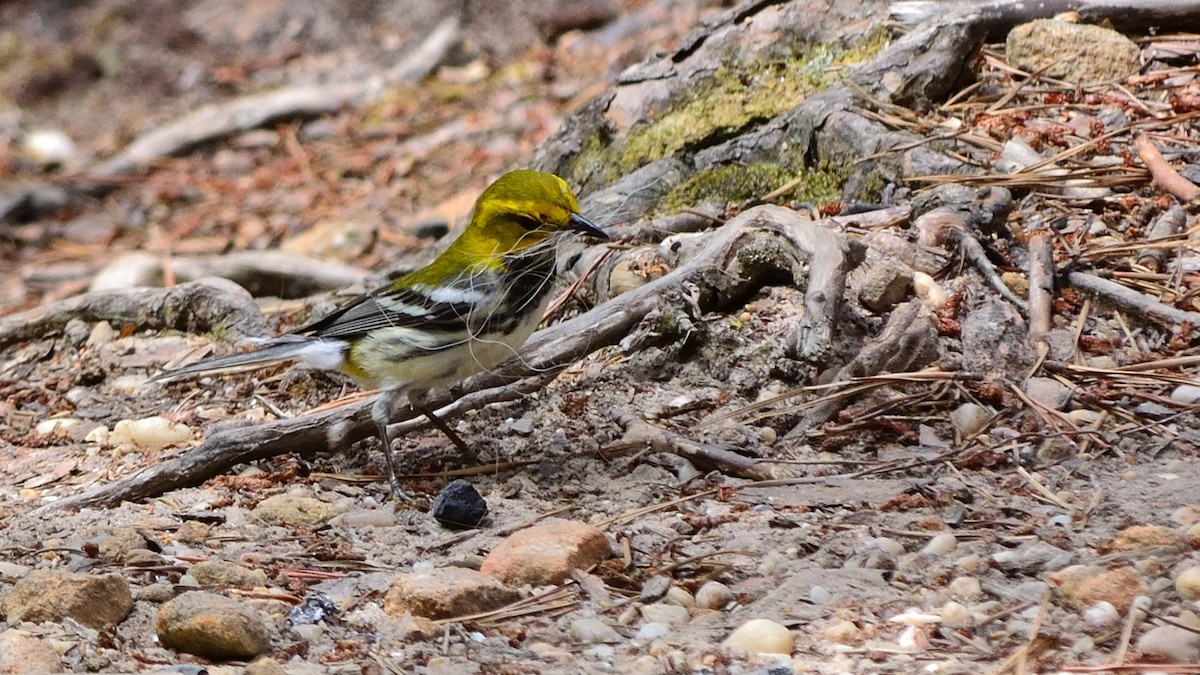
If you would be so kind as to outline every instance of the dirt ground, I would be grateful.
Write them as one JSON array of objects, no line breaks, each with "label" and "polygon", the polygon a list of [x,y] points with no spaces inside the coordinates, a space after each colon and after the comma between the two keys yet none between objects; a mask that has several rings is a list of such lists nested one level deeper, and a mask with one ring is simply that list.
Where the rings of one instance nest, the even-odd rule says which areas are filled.
[{"label": "dirt ground", "polygon": [[[265,572],[265,583],[204,586],[262,613],[271,639],[266,655],[288,672],[474,673],[712,672],[721,673],[1103,672],[1169,660],[1173,672],[1200,672],[1196,584],[1180,582],[1200,566],[1200,469],[1195,404],[1191,327],[1146,325],[1129,311],[1106,311],[1077,294],[1058,298],[1060,334],[1082,333],[1079,365],[1106,371],[1159,359],[1185,359],[1169,367],[1082,380],[1048,376],[1029,384],[1038,356],[1003,332],[1022,320],[968,263],[957,264],[939,278],[952,297],[934,339],[940,373],[1012,372],[989,382],[919,374],[902,381],[876,381],[813,433],[790,434],[829,372],[791,359],[787,347],[804,311],[804,292],[783,283],[762,288],[735,311],[645,320],[619,345],[597,350],[532,394],[476,410],[452,423],[486,461],[466,469],[446,458],[453,448],[434,430],[412,433],[397,444],[405,488],[431,500],[452,477],[467,478],[487,501],[490,515],[476,531],[447,531],[423,508],[392,508],[379,446],[371,439],[334,452],[297,452],[244,464],[201,484],[109,508],[53,509],[54,502],[177,457],[216,431],[299,415],[355,392],[343,377],[291,365],[158,386],[146,379],[170,362],[224,347],[221,338],[75,319],[58,334],[17,341],[0,353],[0,597],[36,570],[120,575],[132,589],[133,610],[118,624],[97,629],[75,619],[1,622],[0,667],[34,673],[9,644],[50,648],[70,672],[243,672],[247,659],[208,660],[160,645],[155,623],[167,599],[197,586],[188,569],[207,559]],[[605,89],[627,66],[671,49],[729,7],[699,0],[632,0],[599,10],[601,3],[516,3],[512,12],[476,8],[462,44],[421,84],[400,86],[369,106],[274,124],[196,146],[94,199],[0,230],[0,315],[35,308],[85,291],[99,272],[133,266],[132,251],[160,258],[281,249],[349,265],[352,292],[420,263],[491,178],[527,162],[569,113]],[[36,184],[88,182],[86,167],[119,151],[141,133],[205,104],[285,84],[367,76],[405,56],[442,19],[441,3],[248,3],[236,13],[218,2],[136,3],[114,0],[74,5],[19,1],[0,4],[0,190]],[[501,542],[548,516],[591,523],[609,537],[615,557],[555,589],[523,587],[524,605],[430,628],[383,612],[385,593],[398,573],[452,566],[475,568]],[[750,480],[627,440],[628,417],[752,457],[777,459],[780,479]],[[259,301],[273,330],[291,329],[347,298],[284,290]],[[722,645],[734,630],[755,618],[789,627],[794,641],[790,654],[751,654]],[[331,510],[309,525],[271,524],[255,508],[277,495],[315,499]],[[185,437],[161,446],[108,438],[120,421],[158,416]],[[1071,212],[1121,224],[1122,246],[1138,241],[1124,225],[1148,218],[1151,208],[1092,205]],[[74,143],[51,167],[26,142],[38,130],[61,132]],[[307,597],[332,600],[338,612],[313,626],[293,617]],[[726,585],[731,599],[715,608],[696,607],[699,590],[711,580]],[[874,336],[888,319],[855,303],[852,325]],[[606,639],[586,638],[578,622],[597,617],[616,631]],[[662,623],[663,605],[687,607],[683,621]]]}]

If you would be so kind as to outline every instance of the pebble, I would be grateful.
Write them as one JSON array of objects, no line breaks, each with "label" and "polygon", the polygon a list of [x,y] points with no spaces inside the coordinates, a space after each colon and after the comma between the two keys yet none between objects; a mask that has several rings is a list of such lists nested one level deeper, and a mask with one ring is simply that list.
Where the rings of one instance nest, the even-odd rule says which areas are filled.
[{"label": "pebble", "polygon": [[31,567],[5,561],[0,561],[0,578],[9,579],[19,579],[24,577],[30,572]]},{"label": "pebble", "polygon": [[253,658],[267,652],[271,647],[270,634],[262,615],[235,600],[220,595],[199,591],[189,591],[164,604],[156,617],[155,630],[159,640],[164,647],[214,660]]},{"label": "pebble", "polygon": [[640,610],[643,620],[648,623],[661,623],[671,626],[676,626],[686,624],[689,618],[688,608],[679,606],[658,603],[641,606]]},{"label": "pebble", "polygon": [[1121,621],[1121,616],[1113,604],[1107,601],[1101,600],[1083,610],[1083,620],[1089,627],[1095,630],[1105,630],[1115,626]]},{"label": "pebble", "polygon": [[1200,548],[1200,523],[1197,523],[1190,526],[1185,534],[1185,538],[1189,546],[1195,549]]},{"label": "pebble", "polygon": [[621,641],[621,636],[615,629],[602,619],[596,618],[584,618],[573,621],[568,630],[570,637],[577,642],[586,644],[609,643],[615,643]]},{"label": "pebble", "polygon": [[943,624],[950,626],[973,626],[975,622],[973,615],[967,607],[955,601],[949,601],[939,610],[939,615]]},{"label": "pebble", "polygon": [[863,638],[862,630],[853,621],[843,620],[821,631],[822,637],[837,643],[845,645],[853,645],[859,643]]},{"label": "pebble", "polygon": [[1176,387],[1170,394],[1170,398],[1175,402],[1186,405],[1193,405],[1200,402],[1200,385],[1184,384]]},{"label": "pebble", "polygon": [[65,672],[61,658],[50,642],[25,631],[10,628],[0,633],[0,672],[17,674],[34,673],[56,673]]},{"label": "pebble", "polygon": [[790,655],[794,644],[794,635],[784,626],[776,622],[765,619],[753,619],[741,625],[722,643],[724,647],[745,652],[752,655],[763,654],[777,654]]},{"label": "pebble", "polygon": [[697,591],[695,595],[696,606],[704,609],[721,610],[734,601],[734,596],[729,587],[718,581],[707,581]]},{"label": "pebble", "polygon": [[957,597],[968,599],[976,599],[982,597],[983,593],[980,582],[977,578],[970,576],[962,576],[952,580],[948,586],[951,593]]},{"label": "pebble", "polygon": [[1177,546],[1180,542],[1180,534],[1174,529],[1158,525],[1145,524],[1127,527],[1119,532],[1112,543],[1112,550],[1123,552],[1158,546]]},{"label": "pebble", "polygon": [[488,512],[487,502],[469,482],[463,479],[456,479],[444,487],[435,500],[432,509],[432,516],[443,526],[452,529],[470,529],[478,527]]},{"label": "pebble", "polygon": [[7,621],[12,623],[27,621],[32,623],[57,622],[70,618],[90,628],[100,630],[120,623],[133,610],[133,596],[128,584],[120,574],[95,575],[45,570],[35,570],[12,586],[0,604]]},{"label": "pebble", "polygon": [[395,576],[384,598],[384,609],[387,614],[394,616],[409,614],[435,619],[458,617],[492,610],[518,600],[520,594],[497,579],[482,572],[460,567],[443,567],[424,571],[399,574]]},{"label": "pebble", "polygon": [[262,570],[254,570],[222,560],[209,560],[193,564],[187,571],[202,586],[240,587],[247,588],[267,585],[268,579],[266,572]]},{"label": "pebble", "polygon": [[667,604],[679,606],[685,608],[691,608],[696,606],[696,601],[693,595],[689,591],[684,588],[676,586],[672,586],[667,592],[663,602]]},{"label": "pebble", "polygon": [[1027,380],[1024,388],[1027,395],[1034,401],[1050,409],[1058,411],[1065,407],[1071,396],[1071,390],[1065,385],[1053,378],[1033,377]]},{"label": "pebble", "polygon": [[276,660],[268,656],[262,656],[247,664],[242,675],[286,675],[286,671],[282,667]]},{"label": "pebble", "polygon": [[45,167],[56,166],[70,163],[79,158],[79,152],[75,143],[65,132],[55,129],[37,129],[29,132],[23,139],[20,146],[23,153],[31,160]]},{"label": "pebble", "polygon": [[169,445],[184,443],[191,440],[193,435],[192,429],[186,425],[171,421],[161,416],[153,416],[141,419],[124,419],[117,422],[108,436],[108,444],[139,450],[155,451],[160,450]]},{"label": "pebble", "polygon": [[1200,567],[1194,566],[1182,571],[1175,580],[1175,589],[1181,599],[1191,602],[1192,601],[1200,600]]},{"label": "pebble", "polygon": [[663,597],[669,589],[671,584],[670,578],[664,575],[655,575],[648,578],[644,583],[639,594],[639,598],[642,602],[647,603],[653,602]]},{"label": "pebble", "polygon": [[949,418],[957,434],[961,438],[971,437],[983,429],[992,417],[992,413],[985,407],[975,403],[968,402],[961,405],[949,414]]},{"label": "pebble", "polygon": [[936,555],[948,555],[954,552],[957,547],[957,538],[950,532],[935,535],[922,550],[924,553]]},{"label": "pebble", "polygon": [[289,493],[270,496],[262,501],[250,512],[253,517],[265,523],[297,527],[311,527],[328,521],[336,514],[333,505],[311,497]]},{"label": "pebble", "polygon": [[670,626],[665,623],[648,622],[644,624],[638,631],[635,636],[636,640],[642,642],[651,642],[666,635],[670,631]]},{"label": "pebble", "polygon": [[810,588],[809,595],[810,601],[815,605],[825,605],[831,602],[834,599],[832,593],[823,587],[818,585],[815,585]]},{"label": "pebble", "polygon": [[1083,578],[1078,585],[1070,590],[1063,587],[1062,591],[1065,597],[1077,607],[1086,607],[1102,600],[1107,600],[1123,615],[1137,597],[1146,595],[1150,590],[1133,567],[1126,566],[1110,570],[1105,570],[1097,574]]},{"label": "pebble", "polygon": [[396,516],[394,511],[390,509],[369,509],[367,510],[352,510],[341,513],[330,519],[329,524],[336,527],[390,527],[396,525]]},{"label": "pebble", "polygon": [[1140,637],[1137,643],[1137,649],[1145,656],[1159,657],[1170,663],[1193,663],[1200,660],[1200,634],[1176,626],[1166,625],[1152,628]]},{"label": "pebble", "polygon": [[212,527],[209,525],[196,520],[188,520],[180,525],[173,535],[173,539],[178,542],[188,544],[201,544],[206,542],[210,536]]},{"label": "pebble", "polygon": [[551,518],[531,527],[521,530],[511,535],[494,548],[484,560],[481,570],[508,584],[517,585],[527,584],[538,586],[558,584],[570,577],[572,570],[589,568],[613,556],[611,547],[604,533],[594,526],[582,522]]}]

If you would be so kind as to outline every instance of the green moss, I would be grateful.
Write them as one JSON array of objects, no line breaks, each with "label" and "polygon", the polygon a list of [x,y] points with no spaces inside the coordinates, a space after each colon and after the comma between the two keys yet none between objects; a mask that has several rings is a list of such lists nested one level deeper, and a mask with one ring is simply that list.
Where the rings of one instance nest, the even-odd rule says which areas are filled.
[{"label": "green moss", "polygon": [[698,173],[686,182],[666,195],[660,204],[660,212],[674,213],[682,208],[708,202],[717,202],[727,204],[758,200],[788,185],[788,190],[774,198],[776,202],[796,201],[814,204],[821,204],[838,201],[848,173],[845,168],[823,165],[809,170],[801,166],[795,169],[773,162],[762,162],[749,165],[722,165]]}]

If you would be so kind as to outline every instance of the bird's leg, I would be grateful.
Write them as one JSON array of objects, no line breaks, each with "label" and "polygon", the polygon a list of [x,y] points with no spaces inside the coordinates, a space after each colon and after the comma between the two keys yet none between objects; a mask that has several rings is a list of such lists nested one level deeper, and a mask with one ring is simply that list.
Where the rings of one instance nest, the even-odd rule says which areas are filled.
[{"label": "bird's leg", "polygon": [[410,405],[415,412],[423,415],[453,443],[459,450],[461,460],[466,463],[477,465],[481,463],[477,453],[465,443],[457,433],[444,421],[435,414],[424,402],[425,392],[419,391],[409,392],[409,399]]},{"label": "bird's leg", "polygon": [[400,488],[396,470],[395,461],[391,446],[391,440],[388,431],[388,426],[395,404],[403,393],[393,390],[384,390],[372,406],[371,413],[372,419],[376,423],[379,436],[383,447],[392,495],[396,502],[412,503],[416,499]]}]

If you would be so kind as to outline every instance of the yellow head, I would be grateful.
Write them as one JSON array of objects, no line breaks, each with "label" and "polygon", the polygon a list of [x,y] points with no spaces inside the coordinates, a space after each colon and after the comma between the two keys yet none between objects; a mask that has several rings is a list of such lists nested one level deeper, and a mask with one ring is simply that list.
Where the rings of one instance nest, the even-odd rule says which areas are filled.
[{"label": "yellow head", "polygon": [[449,271],[502,265],[502,256],[517,254],[544,243],[556,234],[572,232],[608,239],[606,234],[580,214],[577,200],[566,182],[558,176],[533,170],[523,169],[507,173],[487,187],[476,202],[470,223],[460,236],[429,267],[413,274],[431,279],[409,279],[414,282],[429,282],[435,276]]}]

